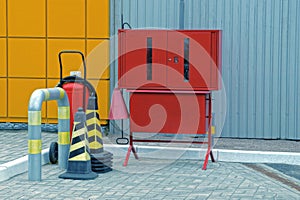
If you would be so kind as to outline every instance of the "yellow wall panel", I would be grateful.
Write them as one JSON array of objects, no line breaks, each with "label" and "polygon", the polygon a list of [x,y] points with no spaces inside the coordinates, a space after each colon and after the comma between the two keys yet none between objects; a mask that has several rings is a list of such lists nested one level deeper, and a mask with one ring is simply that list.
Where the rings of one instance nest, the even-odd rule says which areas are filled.
[{"label": "yellow wall panel", "polygon": [[87,37],[90,38],[109,38],[109,0],[88,0],[87,3]]},{"label": "yellow wall panel", "polygon": [[[109,46],[106,39],[109,39],[109,0],[29,0],[25,1],[15,0],[0,0],[0,105],[5,105],[0,107],[0,121],[21,122],[27,122],[28,108],[29,99],[33,91],[40,88],[50,88],[55,86],[59,81],[59,71],[58,53],[62,50],[79,50],[87,55],[87,78],[92,79],[91,83],[96,87],[99,98],[98,102],[102,124],[107,124],[109,108]],[[81,59],[80,55],[63,55],[63,62],[64,66],[63,73],[63,77],[69,76],[70,71],[81,71],[83,77],[83,71]],[[42,105],[42,122],[50,123],[57,122],[57,108],[56,101],[50,101]],[[9,38],[5,39],[8,33]],[[16,38],[20,36],[24,38]],[[39,39],[36,37],[44,37]],[[98,83],[98,79],[102,79]]]},{"label": "yellow wall panel", "polygon": [[96,90],[98,98],[98,105],[100,117],[102,119],[108,119],[109,111],[109,104],[110,106],[109,97],[109,80],[98,80],[100,81],[94,80],[89,80],[89,82],[93,85]]},{"label": "yellow wall panel", "polygon": [[[8,117],[26,117],[27,119],[28,113],[28,105],[30,97],[34,90],[37,89],[45,88],[46,86],[46,81],[42,79],[15,79],[11,78],[9,79],[8,80]],[[45,103],[43,103],[42,110],[42,117],[45,117],[46,111]]]},{"label": "yellow wall panel", "polygon": [[[47,68],[48,72],[48,77],[53,78],[59,78],[59,73],[60,71],[58,57],[59,52],[63,50],[78,50],[82,52],[83,54],[85,51],[85,42],[84,40],[74,39],[49,39],[48,42],[48,66]],[[63,71],[63,77],[69,76],[70,75],[70,71],[80,71],[82,62],[81,57],[79,54],[64,54],[66,55],[62,55]],[[83,78],[83,74],[82,72],[82,76]]]},{"label": "yellow wall panel", "polygon": [[0,77],[6,77],[6,68],[7,70],[6,62],[7,64],[6,58],[7,60],[6,55],[6,39],[4,38],[0,38]]},{"label": "yellow wall panel", "polygon": [[[58,107],[56,101],[48,101],[47,104],[47,116],[48,120],[49,118],[52,119],[50,118],[54,119],[57,119],[58,115],[57,113]],[[52,88],[56,86],[59,82],[59,79],[48,79],[47,82],[47,88]]]},{"label": "yellow wall panel", "polygon": [[99,79],[109,79],[109,40],[88,40],[87,43],[87,54],[88,52],[87,61],[87,68],[88,68],[87,72],[87,76],[88,78]]},{"label": "yellow wall panel", "polygon": [[2,36],[6,36],[6,0],[0,0],[0,14],[1,12],[0,17],[0,37]]},{"label": "yellow wall panel", "polygon": [[8,39],[8,62],[9,66],[8,71],[8,76],[15,77],[36,77],[41,78],[46,77],[46,48],[45,39],[21,39]]},{"label": "yellow wall panel", "polygon": [[85,37],[85,0],[48,0],[48,37]]},{"label": "yellow wall panel", "polygon": [[8,3],[8,32],[9,36],[39,36],[41,37],[46,35],[46,23],[45,8],[46,10],[45,4],[46,0],[28,0],[24,1],[16,0],[9,0]]},{"label": "yellow wall panel", "polygon": [[1,105],[0,108],[0,117],[6,117],[7,115],[7,89],[6,78],[0,78],[0,105]]}]

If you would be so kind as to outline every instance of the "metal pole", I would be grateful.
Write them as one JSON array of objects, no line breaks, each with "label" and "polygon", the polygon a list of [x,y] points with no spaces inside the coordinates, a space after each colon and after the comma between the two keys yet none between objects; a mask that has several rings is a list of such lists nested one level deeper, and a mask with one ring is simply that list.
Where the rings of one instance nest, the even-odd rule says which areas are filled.
[{"label": "metal pole", "polygon": [[31,181],[41,181],[41,152],[42,148],[41,133],[41,109],[43,101],[57,100],[58,106],[58,157],[59,167],[62,169],[66,169],[67,166],[68,156],[70,145],[70,114],[69,101],[67,95],[63,89],[56,87],[57,88],[43,89],[38,89],[33,92],[30,98],[28,109],[28,179]]},{"label": "metal pole", "polygon": [[[120,24],[115,21],[120,19],[115,15],[119,13],[115,11],[117,11],[119,7],[117,1],[113,0],[110,0],[110,45],[110,60],[109,64],[110,70],[110,82],[109,80],[110,85],[109,98],[111,102],[113,92],[114,90],[117,79],[115,78],[117,73],[116,70],[116,65],[117,61],[116,54],[117,49],[118,49],[116,45],[117,43],[116,29],[115,28],[116,24]],[[112,123],[114,122],[110,121],[109,122],[109,128],[111,133],[115,133],[116,131]]]}]

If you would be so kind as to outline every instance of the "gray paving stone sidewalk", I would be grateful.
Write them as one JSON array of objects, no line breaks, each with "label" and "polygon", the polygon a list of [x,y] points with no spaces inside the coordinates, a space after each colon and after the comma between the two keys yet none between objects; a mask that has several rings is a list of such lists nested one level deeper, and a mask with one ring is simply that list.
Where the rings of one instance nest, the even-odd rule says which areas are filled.
[{"label": "gray paving stone sidewalk", "polygon": [[184,199],[188,200],[195,199],[299,199],[300,193],[293,189],[244,166],[238,163],[209,163],[209,168],[205,171],[201,170],[202,161],[180,160],[176,160],[170,163],[169,161],[156,159],[142,159],[138,161],[131,159],[127,167],[120,166],[120,163],[115,163],[113,172],[102,174],[94,180],[83,181],[58,179],[58,175],[63,172],[58,169],[57,165],[46,165],[42,167],[42,182],[29,182],[26,173],[19,175],[9,180],[0,183],[0,199],[101,199]]},{"label": "gray paving stone sidewalk", "polygon": [[[88,181],[67,180],[59,179],[57,176],[63,172],[58,169],[58,165],[46,165],[42,167],[42,182],[29,182],[27,173],[22,174],[6,181],[0,182],[0,199],[300,199],[300,194],[298,191],[247,167],[242,164],[236,163],[209,163],[207,171],[201,171],[202,161],[188,160],[165,160],[141,158],[138,162],[132,156],[128,166],[124,168],[122,164],[124,157],[114,157],[114,171],[105,174],[101,174],[97,179]],[[7,162],[23,156],[27,155],[27,131],[18,130],[20,131],[0,131],[0,141],[1,145],[0,158],[0,163]],[[42,132],[42,137],[43,149],[49,147],[50,143],[57,140],[57,133]],[[113,137],[105,137],[105,141],[109,143],[113,143]]]},{"label": "gray paving stone sidewalk", "polygon": [[[19,158],[28,154],[28,132],[25,130],[3,130],[1,131],[0,132],[0,164],[11,161],[15,159]],[[42,149],[49,148],[51,142],[57,141],[57,133],[43,132],[42,135]]]}]

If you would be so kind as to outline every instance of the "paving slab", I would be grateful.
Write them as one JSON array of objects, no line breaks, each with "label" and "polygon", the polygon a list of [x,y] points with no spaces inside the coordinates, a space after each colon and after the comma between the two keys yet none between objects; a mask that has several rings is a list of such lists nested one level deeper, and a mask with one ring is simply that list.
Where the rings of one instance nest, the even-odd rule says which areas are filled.
[{"label": "paving slab", "polygon": [[[116,154],[114,157],[113,171],[105,174],[100,174],[97,179],[88,181],[66,180],[57,178],[62,172],[57,165],[53,165],[47,164],[42,167],[42,182],[29,182],[27,172],[23,173],[5,181],[0,182],[0,199],[116,199],[299,199],[300,195],[299,190],[264,174],[248,167],[241,163],[231,163],[230,159],[225,162],[209,163],[206,171],[200,170],[204,160],[187,160],[182,157],[171,157],[168,159],[151,158],[146,156],[137,161],[132,156],[127,167],[123,167],[122,165],[126,151],[126,146],[122,146],[123,154]],[[26,158],[27,152],[27,138],[28,134],[26,130],[2,130],[0,133],[0,143],[1,147],[0,156],[0,164],[12,162],[21,157]],[[265,145],[272,146],[271,142],[262,140],[248,142],[231,139],[219,139],[215,146],[226,152],[235,152],[243,146],[245,150],[254,150],[256,151],[273,150],[286,152],[282,156],[298,152],[299,146],[297,141],[282,141],[283,145],[277,145],[277,148],[263,146]],[[43,149],[47,149],[52,141],[57,141],[57,133],[49,132],[42,132],[42,139]],[[109,145],[114,144],[116,135],[111,135],[103,138],[108,150]],[[149,147],[140,147],[139,151],[142,155],[143,151],[150,149],[157,144],[145,144]],[[287,145],[296,146],[288,151]],[[187,152],[187,156],[193,156],[196,151],[191,153]],[[300,186],[299,182],[291,179],[294,183]],[[273,141],[273,145],[280,141]],[[279,171],[273,173],[282,173]]]},{"label": "paving slab", "polygon": [[238,163],[209,163],[210,168],[205,171],[200,169],[201,161],[187,160],[176,160],[170,163],[169,161],[157,159],[143,159],[139,161],[132,159],[127,167],[115,166],[113,171],[105,174],[100,174],[98,178],[84,181],[59,179],[58,177],[62,172],[57,165],[46,165],[42,167],[42,182],[28,181],[27,172],[0,183],[0,199],[92,199],[195,199],[299,199],[300,192],[245,166]]},{"label": "paving slab", "polygon": [[[26,130],[1,130],[0,133],[0,164],[2,164],[6,162],[9,162],[15,159],[28,155],[28,131]],[[51,142],[57,141],[57,133],[46,132],[42,132],[42,149],[50,148],[49,147]]]}]

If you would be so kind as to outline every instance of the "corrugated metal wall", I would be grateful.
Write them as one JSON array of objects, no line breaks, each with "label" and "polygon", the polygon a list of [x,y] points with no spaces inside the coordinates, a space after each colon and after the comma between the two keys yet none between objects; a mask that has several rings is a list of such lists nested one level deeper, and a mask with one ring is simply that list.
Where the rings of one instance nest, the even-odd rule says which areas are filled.
[{"label": "corrugated metal wall", "polygon": [[[298,79],[300,75],[300,11],[300,0],[185,0],[184,19],[185,29],[223,29],[223,79],[227,94],[227,114],[222,136],[227,137],[249,138],[300,139],[300,108],[298,104],[300,93],[300,83]],[[133,28],[151,27],[179,29],[179,8],[180,0],[111,0],[111,35],[115,34],[120,27],[120,13],[123,12],[124,18]],[[112,53],[117,53],[116,44],[112,47]],[[117,69],[117,65],[111,65]]]}]

